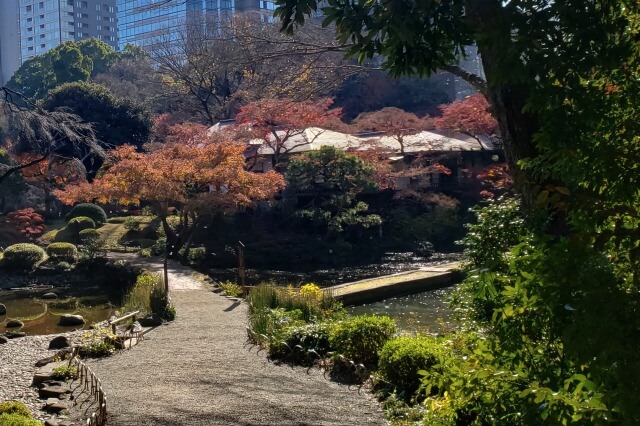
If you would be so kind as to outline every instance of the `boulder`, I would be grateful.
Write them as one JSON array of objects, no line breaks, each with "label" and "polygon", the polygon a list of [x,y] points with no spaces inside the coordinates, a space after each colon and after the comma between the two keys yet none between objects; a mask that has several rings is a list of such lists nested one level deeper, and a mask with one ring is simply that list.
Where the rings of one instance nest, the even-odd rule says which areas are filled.
[{"label": "boulder", "polygon": [[41,296],[41,299],[44,300],[50,300],[57,299],[58,297],[55,293],[49,292],[51,293],[46,293]]},{"label": "boulder", "polygon": [[6,326],[8,328],[16,328],[24,326],[24,324],[22,321],[14,319],[7,321]]},{"label": "boulder", "polygon": [[8,343],[9,339],[6,336],[0,335],[0,344],[3,344]]},{"label": "boulder", "polygon": [[139,324],[143,327],[152,327],[159,326],[163,324],[163,320],[158,316],[156,315],[152,315],[154,316],[150,316],[138,319]]},{"label": "boulder", "polygon": [[7,309],[5,305],[0,303],[0,316],[6,315],[7,313]]},{"label": "boulder", "polygon": [[13,331],[9,331],[5,333],[5,336],[10,339],[25,337],[28,334],[24,332]]},{"label": "boulder", "polygon": [[75,326],[82,325],[86,324],[84,319],[81,315],[65,314],[60,317],[59,324],[61,326]]},{"label": "boulder", "polygon": [[66,348],[71,346],[69,340],[66,336],[57,336],[51,340],[49,344],[48,349],[59,349]]}]

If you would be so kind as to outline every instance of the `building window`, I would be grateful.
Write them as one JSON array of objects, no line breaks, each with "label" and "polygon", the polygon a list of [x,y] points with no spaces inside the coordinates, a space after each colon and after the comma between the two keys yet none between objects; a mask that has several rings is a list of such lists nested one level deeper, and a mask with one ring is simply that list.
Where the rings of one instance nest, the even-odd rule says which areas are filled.
[{"label": "building window", "polygon": [[45,27],[45,25],[44,24],[40,24],[39,27],[40,29],[44,29]]},{"label": "building window", "polygon": [[25,9],[27,13],[31,13],[32,11],[32,7],[31,5],[27,5]]},{"label": "building window", "polygon": [[33,42],[34,38],[32,37],[28,37],[28,42]]},{"label": "building window", "polygon": [[30,17],[26,19],[26,22],[29,23],[33,21],[33,18]]},{"label": "building window", "polygon": [[99,32],[100,31],[102,30],[102,26],[101,25],[97,25],[96,28]]},{"label": "building window", "polygon": [[44,9],[44,2],[40,2],[39,5],[39,9]]},{"label": "building window", "polygon": [[39,46],[43,49],[46,48],[46,44],[42,44]]},{"label": "building window", "polygon": [[101,5],[97,4],[96,7],[96,11],[101,11]]},{"label": "building window", "polygon": [[34,47],[33,46],[29,46],[28,49],[28,51],[33,51],[34,49]]}]

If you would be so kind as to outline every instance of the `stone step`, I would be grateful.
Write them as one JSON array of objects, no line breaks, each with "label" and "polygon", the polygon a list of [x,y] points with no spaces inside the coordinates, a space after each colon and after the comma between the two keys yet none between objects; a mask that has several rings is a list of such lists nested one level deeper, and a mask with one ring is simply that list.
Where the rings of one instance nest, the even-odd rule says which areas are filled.
[{"label": "stone step", "polygon": [[67,394],[71,393],[71,390],[65,387],[59,386],[47,386],[40,389],[39,392],[39,396],[41,399],[56,398],[60,399],[61,395]]}]

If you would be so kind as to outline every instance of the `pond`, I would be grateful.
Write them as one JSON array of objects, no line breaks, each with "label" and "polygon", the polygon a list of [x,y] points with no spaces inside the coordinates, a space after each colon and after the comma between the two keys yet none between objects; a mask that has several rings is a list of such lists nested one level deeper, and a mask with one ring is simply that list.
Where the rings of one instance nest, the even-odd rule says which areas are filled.
[{"label": "pond", "polygon": [[[25,332],[30,335],[54,334],[86,328],[93,324],[108,319],[117,309],[112,305],[99,287],[85,287],[79,290],[71,290],[65,287],[58,287],[54,286],[35,290],[0,290],[0,303],[5,305],[7,309],[7,315],[0,315],[0,334],[7,332]],[[62,314],[74,314],[81,315],[86,321],[85,326],[58,326],[59,319]],[[23,322],[25,326],[6,328],[6,323],[14,318]],[[40,296],[50,292],[54,293],[60,297],[54,300],[43,300]]]},{"label": "pond", "polygon": [[456,287],[452,286],[415,294],[391,298],[378,302],[350,307],[346,309],[352,314],[357,315],[368,314],[387,315],[394,318],[399,329],[404,332],[425,334],[430,333],[438,333],[455,327],[453,316],[453,310],[449,308],[446,298]]},{"label": "pond", "polygon": [[[262,270],[246,269],[246,285],[255,285],[265,282],[272,282],[283,285],[297,285],[312,282],[322,287],[328,287],[334,285],[370,278],[418,269],[422,267],[432,266],[462,259],[460,253],[436,253],[430,258],[417,257],[411,252],[405,253],[388,253],[377,263],[339,268],[299,272],[272,270]],[[219,281],[231,280],[236,281],[237,277],[235,269],[212,269],[208,271],[210,276]]]}]

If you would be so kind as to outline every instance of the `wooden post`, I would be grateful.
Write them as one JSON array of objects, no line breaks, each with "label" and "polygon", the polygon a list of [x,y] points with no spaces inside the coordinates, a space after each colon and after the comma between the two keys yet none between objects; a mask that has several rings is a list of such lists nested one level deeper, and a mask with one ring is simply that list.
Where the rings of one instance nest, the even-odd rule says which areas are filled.
[{"label": "wooden post", "polygon": [[238,260],[238,277],[243,288],[244,292],[246,296],[247,290],[245,280],[246,275],[245,266],[244,251],[245,245],[239,240],[236,247],[236,251]]}]

